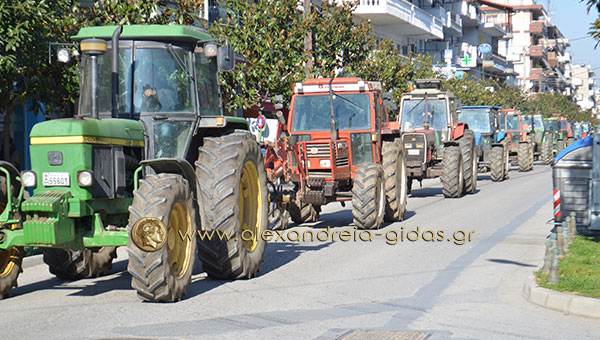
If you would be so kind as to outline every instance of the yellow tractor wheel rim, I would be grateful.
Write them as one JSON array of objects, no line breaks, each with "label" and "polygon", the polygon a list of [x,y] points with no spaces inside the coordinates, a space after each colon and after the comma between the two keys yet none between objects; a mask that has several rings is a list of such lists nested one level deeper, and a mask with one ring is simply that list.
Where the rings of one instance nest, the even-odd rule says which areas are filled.
[{"label": "yellow tractor wheel rim", "polygon": [[256,167],[253,162],[247,161],[244,165],[242,171],[239,188],[240,191],[239,196],[239,216],[241,228],[241,235],[245,249],[251,253],[257,246],[261,231],[262,215],[261,192],[260,181]]},{"label": "yellow tractor wheel rim", "polygon": [[191,254],[191,242],[190,238],[195,236],[192,231],[191,221],[187,210],[182,201],[175,203],[171,210],[169,220],[167,242],[168,250],[167,248],[171,271],[177,277],[182,277],[187,270],[190,264]]},{"label": "yellow tractor wheel rim", "polygon": [[[0,277],[4,277],[10,274],[14,268],[18,255],[18,250],[14,248],[9,250],[0,250]],[[4,210],[6,206],[6,202],[0,202],[0,212]],[[11,226],[14,227],[16,226]],[[15,228],[10,228],[13,229]]]}]

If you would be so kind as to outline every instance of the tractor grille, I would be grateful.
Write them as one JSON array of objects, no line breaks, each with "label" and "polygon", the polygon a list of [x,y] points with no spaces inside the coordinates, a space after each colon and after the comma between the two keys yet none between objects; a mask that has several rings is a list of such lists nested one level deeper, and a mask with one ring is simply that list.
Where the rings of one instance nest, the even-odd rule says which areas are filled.
[{"label": "tractor grille", "polygon": [[329,158],[330,156],[330,144],[328,143],[307,143],[306,145],[306,149],[307,157],[310,158]]},{"label": "tractor grille", "polygon": [[414,134],[404,134],[403,139],[406,161],[412,163],[424,163],[426,155],[426,140],[425,135],[420,133]]},{"label": "tractor grille", "polygon": [[349,165],[349,161],[348,157],[343,157],[345,158],[337,158],[336,161],[336,167],[345,167]]},{"label": "tractor grille", "polygon": [[310,170],[309,169],[308,174],[309,179],[312,178],[331,178],[332,176],[331,170]]}]

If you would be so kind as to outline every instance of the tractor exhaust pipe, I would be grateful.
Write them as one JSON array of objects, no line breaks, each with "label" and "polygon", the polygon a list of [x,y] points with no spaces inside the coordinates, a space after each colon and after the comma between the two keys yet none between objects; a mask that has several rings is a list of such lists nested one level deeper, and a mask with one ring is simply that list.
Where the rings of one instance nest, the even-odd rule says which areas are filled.
[{"label": "tractor exhaust pipe", "polygon": [[336,123],[333,103],[333,99],[334,93],[332,87],[332,83],[335,77],[336,76],[334,76],[330,79],[329,84],[330,109],[331,110],[330,115],[330,124],[331,140],[334,141],[338,139],[338,132]]},{"label": "tractor exhaust pipe", "polygon": [[118,69],[119,61],[118,63],[119,47],[119,39],[122,32],[122,26],[120,26],[115,29],[111,39],[112,47],[112,85],[111,89],[112,93],[112,118],[119,118],[119,80]]}]

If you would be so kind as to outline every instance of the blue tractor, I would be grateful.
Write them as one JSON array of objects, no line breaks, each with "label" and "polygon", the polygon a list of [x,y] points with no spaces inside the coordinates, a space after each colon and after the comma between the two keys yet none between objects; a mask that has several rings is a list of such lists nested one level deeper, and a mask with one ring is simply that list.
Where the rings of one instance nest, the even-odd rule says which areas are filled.
[{"label": "blue tractor", "polygon": [[509,148],[506,137],[506,133],[501,131],[501,125],[499,113],[500,107],[494,106],[463,106],[458,118],[459,122],[466,123],[470,129],[474,131],[477,148],[477,154],[479,158],[479,172],[485,172],[490,171],[490,176],[493,181],[502,181],[508,177],[509,164],[508,161]]}]

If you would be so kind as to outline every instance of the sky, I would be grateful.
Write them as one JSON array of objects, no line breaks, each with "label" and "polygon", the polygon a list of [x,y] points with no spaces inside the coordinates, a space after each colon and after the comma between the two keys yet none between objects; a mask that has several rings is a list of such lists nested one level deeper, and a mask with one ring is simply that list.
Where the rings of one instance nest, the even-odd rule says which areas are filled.
[{"label": "sky", "polygon": [[596,41],[587,34],[590,24],[599,16],[598,12],[595,8],[591,10],[588,16],[586,2],[581,2],[578,0],[536,0],[537,3],[544,6],[550,13],[552,22],[556,25],[565,37],[569,39],[571,46],[567,49],[571,54],[572,64],[590,64],[595,68],[597,87],[600,87],[600,44],[596,50],[594,48]]}]

